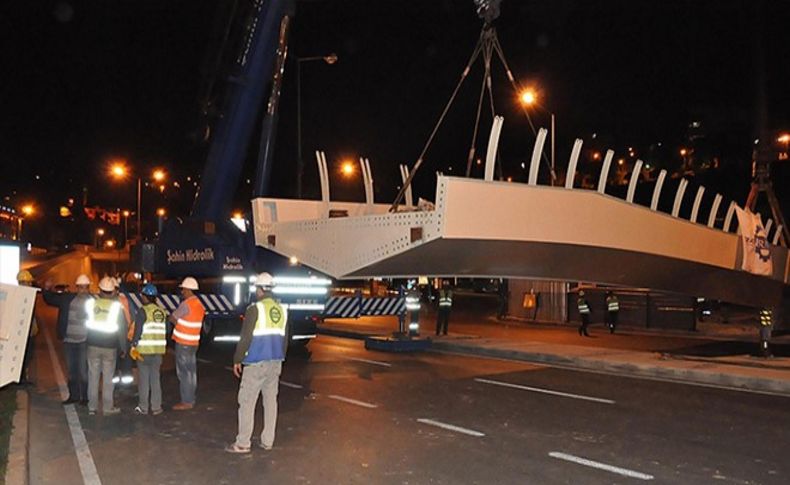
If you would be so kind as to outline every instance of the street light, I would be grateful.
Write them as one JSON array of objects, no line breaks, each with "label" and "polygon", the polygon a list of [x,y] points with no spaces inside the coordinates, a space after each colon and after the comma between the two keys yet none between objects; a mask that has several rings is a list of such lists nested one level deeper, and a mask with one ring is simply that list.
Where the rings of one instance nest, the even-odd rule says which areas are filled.
[{"label": "street light", "polygon": [[297,58],[297,147],[298,152],[297,157],[297,198],[302,198],[302,182],[304,167],[302,155],[302,139],[301,116],[301,66],[302,62],[317,61],[323,61],[330,66],[337,62],[338,57],[334,52],[326,56],[314,56]]},{"label": "street light", "polygon": [[[550,114],[551,154],[550,160],[551,168],[552,185],[554,185],[556,177],[555,166],[555,114],[552,112],[547,110],[541,106],[541,107]],[[540,106],[537,101],[538,97],[537,92],[532,89],[525,89],[520,93],[519,98],[522,105],[525,109],[532,106]]]},{"label": "street light", "polygon": [[36,212],[35,206],[31,203],[28,203],[21,206],[20,211],[24,217],[19,217],[18,222],[17,239],[21,241],[22,239],[23,221],[25,218],[33,216]]},{"label": "street light", "polygon": [[[114,160],[110,162],[110,175],[117,180],[124,180],[130,175],[130,171],[125,160]],[[141,239],[141,205],[142,179],[139,175],[137,178],[137,236],[138,240]],[[155,169],[151,174],[151,178],[157,182],[161,182],[165,180],[167,176],[166,172],[162,169]],[[159,191],[163,191],[162,187]]]},{"label": "street light", "polygon": [[341,167],[341,173],[342,173],[344,177],[349,178],[354,175],[355,171],[355,167],[353,163],[347,160],[342,162]]}]

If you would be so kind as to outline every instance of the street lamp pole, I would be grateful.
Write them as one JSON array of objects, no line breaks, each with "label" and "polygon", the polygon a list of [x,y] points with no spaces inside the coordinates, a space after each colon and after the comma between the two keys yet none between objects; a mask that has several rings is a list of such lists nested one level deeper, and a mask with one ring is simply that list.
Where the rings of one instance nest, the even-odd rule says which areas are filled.
[{"label": "street lamp pole", "polygon": [[138,243],[142,241],[141,234],[141,185],[142,187],[141,181],[141,177],[138,177],[137,182],[137,237]]},{"label": "street lamp pole", "polygon": [[551,173],[552,187],[555,183],[556,176],[555,167],[555,116],[553,112],[551,112]]},{"label": "street lamp pole", "polygon": [[338,61],[338,57],[334,52],[326,56],[316,56],[296,58],[297,64],[297,143],[297,198],[302,199],[302,193],[304,165],[302,151],[302,146],[301,93],[301,62],[322,60],[329,65],[333,64]]}]

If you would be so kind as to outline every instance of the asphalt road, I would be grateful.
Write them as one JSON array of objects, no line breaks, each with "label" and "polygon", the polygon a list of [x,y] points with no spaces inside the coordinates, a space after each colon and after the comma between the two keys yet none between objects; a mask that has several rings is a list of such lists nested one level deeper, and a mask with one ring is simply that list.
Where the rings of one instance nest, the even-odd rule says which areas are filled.
[{"label": "asphalt road", "polygon": [[[789,483],[787,398],[571,371],[513,362],[432,353],[401,355],[365,351],[360,341],[321,336],[309,345],[309,352],[291,352],[285,365],[280,390],[280,417],[275,448],[268,452],[255,448],[250,455],[227,455],[222,448],[235,438],[237,381],[228,369],[233,345],[207,346],[200,351],[198,405],[195,410],[182,413],[167,411],[159,416],[135,416],[132,410],[137,401],[132,391],[115,391],[123,413],[114,417],[88,416],[84,407],[75,408],[88,446],[80,449],[81,462],[75,457],[73,431],[67,425],[45,336],[38,338],[38,386],[32,396],[31,425],[31,483],[80,483],[91,460],[102,484],[174,483],[362,483],[407,484],[438,483],[618,483],[651,481],[661,483]],[[167,362],[162,380],[166,406],[177,401],[177,384],[171,358]]]}]

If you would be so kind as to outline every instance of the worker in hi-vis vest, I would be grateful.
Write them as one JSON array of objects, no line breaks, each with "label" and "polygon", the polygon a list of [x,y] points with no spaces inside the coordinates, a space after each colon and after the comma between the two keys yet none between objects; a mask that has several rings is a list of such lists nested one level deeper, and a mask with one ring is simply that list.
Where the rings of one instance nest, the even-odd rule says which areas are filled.
[{"label": "worker in hi-vis vest", "polygon": [[136,315],[135,330],[132,339],[132,347],[130,351],[130,356],[137,361],[138,373],[138,405],[135,409],[136,413],[144,415],[149,413],[149,396],[150,398],[150,410],[153,415],[162,414],[162,396],[160,376],[160,370],[163,357],[166,352],[166,329],[167,315],[165,310],[155,302],[159,292],[154,284],[149,283],[144,286],[141,292],[142,306]]},{"label": "worker in hi-vis vest", "polygon": [[442,288],[439,290],[437,315],[436,330],[435,334],[438,336],[439,334],[447,335],[448,331],[449,319],[452,307],[453,293],[449,283],[443,283]]},{"label": "worker in hi-vis vest", "polygon": [[616,295],[611,291],[607,291],[606,296],[607,316],[607,320],[606,322],[611,334],[614,334],[618,320],[619,312],[620,310],[619,301]]},{"label": "worker in hi-vis vest", "polygon": [[176,371],[179,383],[181,402],[173,406],[173,410],[179,411],[192,409],[195,405],[197,384],[197,362],[196,358],[205,311],[203,306],[195,294],[199,287],[196,279],[192,277],[186,277],[180,285],[182,296],[182,300],[177,309],[169,316],[169,320],[174,326],[172,338],[175,343]]},{"label": "worker in hi-vis vest", "polygon": [[99,386],[101,378],[102,410],[104,415],[118,414],[121,410],[114,406],[113,396],[114,388],[113,377],[118,356],[125,354],[127,341],[126,336],[126,323],[121,304],[117,297],[116,286],[113,279],[105,276],[99,283],[100,292],[97,298],[87,299],[85,303],[88,321],[86,322],[87,334],[88,384],[88,406],[89,414],[96,414],[99,406]]},{"label": "worker in hi-vis vest", "polygon": [[590,313],[591,313],[589,305],[585,297],[585,293],[581,289],[578,293],[577,305],[580,316],[581,323],[578,329],[579,335],[589,336],[587,328],[590,322]]},{"label": "worker in hi-vis vest", "polygon": [[262,395],[262,401],[264,409],[264,420],[259,446],[265,450],[271,450],[274,443],[278,409],[277,402],[279,379],[287,348],[287,310],[276,301],[272,293],[274,282],[270,273],[260,273],[256,279],[256,301],[248,306],[234,356],[233,372],[236,377],[241,379],[238,395],[238,432],[235,442],[226,446],[225,451],[232,453],[249,453],[258,395]]}]

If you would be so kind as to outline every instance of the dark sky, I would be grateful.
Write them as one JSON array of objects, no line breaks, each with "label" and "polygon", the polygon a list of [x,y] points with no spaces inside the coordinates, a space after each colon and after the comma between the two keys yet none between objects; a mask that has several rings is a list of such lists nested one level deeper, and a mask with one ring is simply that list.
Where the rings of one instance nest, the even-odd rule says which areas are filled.
[{"label": "dark sky", "polygon": [[[231,0],[183,0],[5,1],[0,6],[0,52],[4,73],[0,82],[0,163],[3,168],[0,191],[12,203],[34,198],[50,209],[87,186],[91,203],[130,207],[134,199],[133,186],[109,183],[103,171],[109,157],[126,157],[138,171],[164,165],[183,188],[167,190],[165,200],[155,193],[146,194],[147,204],[167,204],[174,212],[186,213],[194,196],[185,179],[200,174],[208,148],[194,135],[200,132],[199,90],[206,77],[202,66],[211,47],[217,9]],[[659,141],[673,150],[685,143],[688,122],[701,119],[718,145],[717,152],[729,161],[716,189],[738,198],[748,190],[749,146],[755,130],[759,51],[765,58],[765,81],[769,127],[788,127],[790,119],[790,3],[781,1],[588,1],[504,0],[497,26],[504,51],[519,82],[540,86],[542,105],[557,115],[558,165],[566,164],[573,138],[598,134],[599,149],[612,148],[621,153],[630,145],[642,152]],[[307,194],[318,196],[313,150],[325,149],[330,162],[361,155],[371,158],[379,200],[392,201],[398,180],[397,162],[414,162],[470,55],[481,27],[470,0],[316,0],[298,2],[281,102],[273,196],[293,196],[296,149],[296,96],[293,57],[337,53],[340,61],[331,67],[319,62],[302,64],[303,125]],[[479,64],[468,80],[428,156],[417,183],[421,195],[431,198],[435,170],[462,170],[470,142],[480,77]],[[521,179],[520,162],[528,159],[534,139],[498,64],[493,67],[496,110],[506,118],[501,147],[504,173]],[[362,199],[362,188],[338,180],[335,194]],[[490,113],[484,110],[479,147],[483,152],[490,124]],[[779,199],[787,199],[787,168],[780,167]],[[243,182],[235,195],[240,207],[249,197],[250,186]],[[538,125],[548,125],[548,115],[539,111],[533,115]],[[245,179],[253,176],[253,163],[248,163]]]}]

